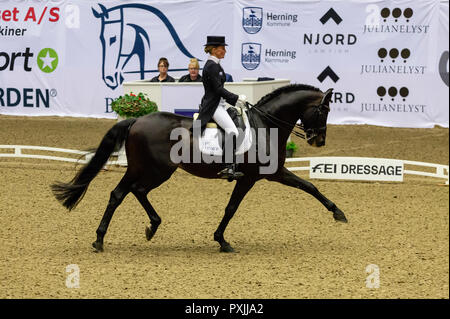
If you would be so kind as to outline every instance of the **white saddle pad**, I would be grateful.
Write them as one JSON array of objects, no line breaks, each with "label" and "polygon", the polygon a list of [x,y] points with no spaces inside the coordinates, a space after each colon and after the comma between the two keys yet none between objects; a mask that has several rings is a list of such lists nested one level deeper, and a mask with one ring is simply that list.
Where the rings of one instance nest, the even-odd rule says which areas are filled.
[{"label": "white saddle pad", "polygon": [[[218,128],[206,127],[199,141],[199,147],[201,152],[208,155],[213,156],[222,156],[223,154],[222,144],[221,143],[224,139],[223,135],[223,131]],[[239,145],[237,145],[235,155],[241,155],[248,151],[252,144],[252,136],[248,119],[244,111],[243,113],[243,117],[246,128],[244,132],[240,131],[240,134],[244,134],[244,137]],[[240,135],[236,140],[240,141],[242,137]]]}]

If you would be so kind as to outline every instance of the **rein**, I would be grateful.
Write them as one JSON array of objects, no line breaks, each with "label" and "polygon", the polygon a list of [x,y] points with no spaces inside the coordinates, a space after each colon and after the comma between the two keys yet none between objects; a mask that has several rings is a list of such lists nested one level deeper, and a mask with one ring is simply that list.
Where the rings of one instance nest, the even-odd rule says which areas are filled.
[{"label": "rein", "polygon": [[287,131],[295,135],[300,138],[305,139],[305,134],[298,132],[294,130],[296,128],[305,131],[302,123],[300,124],[295,123],[294,125],[292,124],[282,120],[262,110],[248,102],[246,103],[253,109],[254,109],[274,124],[278,127]]}]

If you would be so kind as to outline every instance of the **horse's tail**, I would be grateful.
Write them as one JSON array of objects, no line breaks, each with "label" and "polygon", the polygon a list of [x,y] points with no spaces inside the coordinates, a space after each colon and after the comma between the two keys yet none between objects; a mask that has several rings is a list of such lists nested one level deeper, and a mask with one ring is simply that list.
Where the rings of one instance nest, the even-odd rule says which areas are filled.
[{"label": "horse's tail", "polygon": [[65,207],[69,210],[73,210],[82,199],[90,183],[104,166],[115,149],[118,149],[125,141],[128,136],[129,129],[136,120],[137,119],[126,119],[128,120],[121,121],[112,127],[103,138],[93,157],[91,159],[76,175],[69,183],[56,182],[50,186],[56,199]]}]

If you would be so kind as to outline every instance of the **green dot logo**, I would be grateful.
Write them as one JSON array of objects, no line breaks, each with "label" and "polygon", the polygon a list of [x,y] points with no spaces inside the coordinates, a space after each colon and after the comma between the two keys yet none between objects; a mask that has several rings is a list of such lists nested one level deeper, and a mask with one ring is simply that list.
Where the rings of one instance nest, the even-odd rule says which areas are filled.
[{"label": "green dot logo", "polygon": [[48,73],[52,73],[57,67],[58,63],[58,56],[56,52],[56,51],[51,48],[43,48],[39,53],[37,57],[37,64],[39,68],[42,72]]}]

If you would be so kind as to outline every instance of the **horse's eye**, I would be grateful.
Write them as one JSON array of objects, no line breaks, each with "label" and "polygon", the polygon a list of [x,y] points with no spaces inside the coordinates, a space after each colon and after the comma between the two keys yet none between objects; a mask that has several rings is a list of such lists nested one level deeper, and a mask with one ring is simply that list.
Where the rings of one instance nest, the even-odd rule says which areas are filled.
[{"label": "horse's eye", "polygon": [[114,37],[111,37],[109,43],[110,41],[109,45],[111,46],[114,42],[115,43],[117,39],[116,36],[112,36]]},{"label": "horse's eye", "polygon": [[329,106],[324,104],[321,104],[319,107],[320,112],[327,112],[327,114],[330,110]]}]

